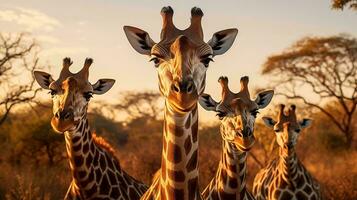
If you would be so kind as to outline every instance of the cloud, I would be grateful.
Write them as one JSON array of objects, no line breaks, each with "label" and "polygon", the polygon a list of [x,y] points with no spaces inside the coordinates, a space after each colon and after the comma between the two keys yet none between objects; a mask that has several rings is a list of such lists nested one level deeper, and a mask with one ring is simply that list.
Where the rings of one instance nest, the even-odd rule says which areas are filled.
[{"label": "cloud", "polygon": [[89,52],[89,49],[81,47],[55,47],[47,49],[42,52],[42,55],[47,57],[56,56],[56,57],[61,56],[63,57],[64,56],[72,55],[85,54]]},{"label": "cloud", "polygon": [[82,20],[84,21],[80,21],[79,20],[78,25],[83,26],[88,24],[88,21],[86,21]]},{"label": "cloud", "polygon": [[59,44],[60,42],[61,41],[57,38],[49,35],[38,35],[37,37],[36,35],[36,41],[37,39],[40,43],[53,44]]},{"label": "cloud", "polygon": [[46,14],[39,11],[33,9],[23,8],[16,8],[14,9],[0,10],[0,21],[3,21],[11,23],[15,23],[21,26],[24,26],[25,30],[31,32],[38,30],[43,30],[47,32],[53,31],[56,28],[61,26],[61,23],[56,19],[47,15]]}]

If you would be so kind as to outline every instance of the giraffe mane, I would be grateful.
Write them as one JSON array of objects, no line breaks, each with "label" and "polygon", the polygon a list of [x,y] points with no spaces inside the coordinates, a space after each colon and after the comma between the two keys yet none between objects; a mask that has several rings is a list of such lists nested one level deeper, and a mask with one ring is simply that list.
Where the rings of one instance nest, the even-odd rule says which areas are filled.
[{"label": "giraffe mane", "polygon": [[115,155],[115,151],[113,147],[102,137],[100,136],[96,136],[98,135],[94,132],[93,131],[92,136],[94,143],[100,147],[101,147],[107,151],[112,156],[117,160],[118,160]]}]

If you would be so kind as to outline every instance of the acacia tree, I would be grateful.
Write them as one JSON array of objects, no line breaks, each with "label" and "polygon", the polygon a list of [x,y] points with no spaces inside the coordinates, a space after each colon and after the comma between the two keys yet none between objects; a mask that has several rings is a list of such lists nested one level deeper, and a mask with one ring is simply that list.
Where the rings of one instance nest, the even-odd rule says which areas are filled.
[{"label": "acacia tree", "polygon": [[130,91],[121,93],[120,102],[113,107],[119,111],[124,112],[128,116],[128,120],[130,121],[141,118],[145,119],[154,120],[158,120],[162,116],[161,114],[163,111],[163,107],[160,103],[162,100],[160,93],[151,91],[143,91],[137,92]]},{"label": "acacia tree", "polygon": [[[305,37],[294,44],[289,48],[281,53],[276,55],[270,56],[264,64],[262,73],[273,76],[273,83],[279,95],[283,95],[289,99],[297,99],[302,101],[307,105],[320,111],[326,115],[338,128],[344,135],[349,147],[352,145],[354,132],[353,119],[356,110],[357,98],[357,40],[351,36],[347,35],[341,35],[329,37]],[[335,106],[339,106],[343,112],[338,116],[326,109],[325,104],[329,102],[335,103]]]},{"label": "acacia tree", "polygon": [[29,41],[25,35],[26,34],[10,35],[0,34],[0,126],[4,123],[10,112],[16,105],[27,103],[33,100],[40,89],[34,89],[35,80],[32,75],[33,71],[38,68],[37,46],[34,41]]},{"label": "acacia tree", "polygon": [[335,9],[343,10],[346,6],[349,7],[349,8],[357,11],[357,0],[332,0],[332,8]]}]

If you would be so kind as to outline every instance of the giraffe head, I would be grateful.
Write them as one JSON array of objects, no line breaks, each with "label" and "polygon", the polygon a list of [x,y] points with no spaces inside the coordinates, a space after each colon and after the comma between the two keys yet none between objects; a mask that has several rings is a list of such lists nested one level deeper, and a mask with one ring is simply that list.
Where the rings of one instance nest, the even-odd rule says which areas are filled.
[{"label": "giraffe head", "polygon": [[304,118],[303,120],[299,121],[297,119],[295,111],[296,111],[296,106],[292,104],[286,113],[284,109],[286,105],[282,104],[281,103],[279,112],[277,121],[276,121],[269,117],[263,117],[263,119],[265,123],[268,127],[273,127],[276,135],[278,145],[282,147],[282,148],[286,148],[291,149],[295,147],[299,134],[302,131],[300,130],[307,127],[311,124],[311,120],[309,119]]},{"label": "giraffe head", "polygon": [[211,111],[215,111],[221,120],[221,132],[223,139],[234,143],[239,150],[243,151],[247,151],[251,148],[255,141],[253,133],[256,117],[259,112],[259,109],[265,108],[270,102],[273,96],[274,92],[273,90],[269,90],[260,92],[255,100],[251,100],[248,88],[249,77],[245,76],[240,79],[241,88],[239,93],[233,93],[228,86],[228,77],[220,77],[218,81],[221,85],[222,89],[222,98],[220,102],[213,100],[211,96],[207,94],[203,94],[200,98],[199,102],[204,109]]},{"label": "giraffe head", "polygon": [[63,66],[58,79],[54,80],[50,74],[40,71],[35,71],[34,74],[36,80],[42,88],[49,90],[53,101],[53,113],[54,115],[51,121],[51,124],[54,130],[60,133],[73,130],[75,129],[79,122],[86,114],[89,100],[91,99],[93,94],[103,94],[109,90],[114,84],[115,80],[111,79],[99,79],[93,86],[88,80],[89,72],[89,68],[93,61],[92,59],[88,58],[85,60],[84,67],[77,73],[73,74],[69,69],[72,62],[70,58],[63,58]]},{"label": "giraffe head", "polygon": [[156,43],[152,40],[147,32],[137,28],[129,26],[124,26],[124,30],[129,42],[138,53],[150,56],[150,61],[154,62],[155,66],[158,70],[159,84],[160,91],[165,97],[172,108],[178,111],[189,111],[196,105],[198,98],[203,92],[205,87],[205,83],[206,71],[214,56],[224,54],[230,48],[234,41],[238,31],[237,29],[229,29],[217,32],[213,36],[206,44],[203,39],[203,32],[201,24],[203,13],[201,9],[194,7],[191,11],[191,24],[186,30],[178,30],[173,23],[173,11],[171,7],[164,7],[161,11],[163,22],[160,41]]}]

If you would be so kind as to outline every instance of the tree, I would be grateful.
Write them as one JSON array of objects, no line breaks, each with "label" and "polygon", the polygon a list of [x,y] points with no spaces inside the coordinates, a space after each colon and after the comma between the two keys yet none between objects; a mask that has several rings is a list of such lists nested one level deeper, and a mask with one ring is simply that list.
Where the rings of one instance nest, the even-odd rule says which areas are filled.
[{"label": "tree", "polygon": [[[354,133],[352,119],[356,110],[357,98],[357,39],[348,35],[341,35],[329,37],[307,37],[300,40],[281,53],[276,55],[270,56],[264,64],[262,73],[273,77],[273,83],[279,95],[283,95],[289,99],[296,99],[300,100],[310,107],[317,109],[326,115],[337,127],[344,135],[349,147],[351,147]],[[340,106],[343,113],[339,116],[337,116],[322,105],[328,102],[335,102],[335,106]]]},{"label": "tree", "polygon": [[151,91],[147,91],[133,92],[130,91],[122,93],[119,103],[114,105],[114,108],[120,111],[125,113],[128,117],[128,121],[136,120],[140,119],[151,120],[158,120],[163,110],[163,106],[162,101],[160,105],[160,101],[162,100],[160,93]]},{"label": "tree", "polygon": [[347,6],[351,9],[353,10],[357,10],[357,0],[332,0],[332,7],[333,9],[337,9],[342,10]]},{"label": "tree", "polygon": [[[32,75],[33,71],[38,68],[37,46],[34,41],[28,41],[25,34],[13,35],[0,34],[0,126],[4,123],[10,112],[16,105],[27,103],[33,100],[40,89],[34,89],[35,80]],[[28,80],[30,81],[23,81]]]}]

